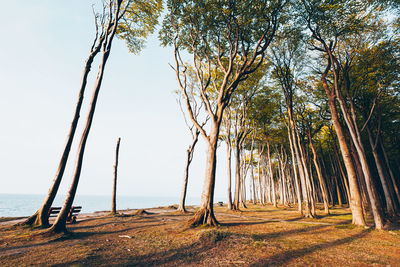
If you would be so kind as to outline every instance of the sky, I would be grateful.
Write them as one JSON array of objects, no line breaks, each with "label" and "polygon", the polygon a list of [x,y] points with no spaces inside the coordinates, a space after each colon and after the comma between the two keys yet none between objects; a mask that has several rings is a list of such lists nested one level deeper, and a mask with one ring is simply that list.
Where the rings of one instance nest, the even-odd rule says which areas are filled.
[{"label": "sky", "polygon": [[[52,183],[66,140],[77,98],[84,62],[88,55],[94,35],[94,21],[91,8],[94,2],[99,8],[99,1],[87,0],[56,1],[52,0],[3,1],[0,12],[0,193],[27,194],[45,194]],[[178,88],[174,73],[168,63],[173,63],[173,49],[160,46],[156,33],[149,38],[145,49],[138,55],[130,54],[123,41],[115,39],[106,69],[93,123],[86,148],[83,168],[77,194],[88,195],[111,195],[116,141],[121,136],[120,159],[118,173],[117,194],[129,196],[179,196],[181,191],[186,149],[191,140],[190,134],[185,124],[174,93]],[[200,198],[205,170],[205,143],[201,140],[196,149],[189,180],[188,197]],[[215,194],[217,199],[225,200],[227,182],[225,149],[223,145],[219,148]],[[76,132],[74,145],[70,155],[67,168],[59,192],[64,195],[68,190],[76,157],[76,146],[82,132],[82,126]],[[99,68],[94,64],[90,75],[79,125],[84,124],[93,87],[93,80]]]}]

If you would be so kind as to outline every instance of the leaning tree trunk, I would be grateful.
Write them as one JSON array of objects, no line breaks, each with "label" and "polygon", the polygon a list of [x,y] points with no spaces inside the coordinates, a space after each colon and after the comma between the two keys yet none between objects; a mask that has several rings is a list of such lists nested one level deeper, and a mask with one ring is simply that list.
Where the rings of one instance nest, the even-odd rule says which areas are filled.
[{"label": "leaning tree trunk", "polygon": [[372,151],[373,156],[374,158],[378,173],[384,193],[385,200],[386,204],[386,209],[389,215],[393,217],[396,213],[395,210],[395,206],[389,187],[387,179],[385,176],[383,167],[381,163],[381,160],[378,154],[377,147],[377,143],[374,142],[371,131],[368,125],[366,125],[366,129],[368,134],[369,141]]},{"label": "leaning tree trunk", "polygon": [[299,168],[300,179],[302,191],[304,206],[305,211],[304,212],[304,216],[307,217],[311,217],[311,209],[308,191],[307,187],[307,183],[305,173],[303,161],[299,151],[300,151],[298,138],[300,138],[296,134],[295,129],[296,125],[294,124],[293,120],[290,119],[293,142],[293,144],[295,151],[297,162],[298,170]]},{"label": "leaning tree trunk", "polygon": [[343,159],[346,169],[349,181],[350,196],[350,206],[352,213],[352,223],[356,225],[365,226],[366,224],[363,216],[361,198],[360,191],[357,182],[357,178],[356,173],[346,141],[341,124],[340,124],[338,115],[335,103],[336,97],[335,92],[331,91],[327,82],[326,77],[331,68],[332,62],[331,56],[329,58],[327,67],[322,75],[321,81],[326,92],[328,97],[328,105],[330,109],[331,115],[331,120],[336,132],[338,138],[339,144]]},{"label": "leaning tree trunk", "polygon": [[391,178],[392,183],[395,191],[396,197],[397,195],[398,204],[400,204],[400,191],[399,189],[396,181],[392,170],[390,164],[385,148],[381,139],[381,136],[379,142],[380,144],[382,153],[383,153],[385,161],[386,166],[388,171]]},{"label": "leaning tree trunk", "polygon": [[331,119],[335,129],[337,135],[342,156],[346,169],[348,177],[349,182],[350,196],[350,206],[352,213],[352,223],[356,225],[365,226],[365,221],[363,215],[362,208],[360,191],[357,182],[356,172],[354,167],[346,140],[343,131],[342,127],[340,124],[335,104],[335,97],[330,96],[328,102],[329,107],[331,112]]},{"label": "leaning tree trunk", "polygon": [[80,115],[80,112],[84,97],[84,93],[86,88],[88,75],[91,69],[91,66],[95,57],[98,53],[104,40],[103,36],[98,39],[97,45],[96,43],[97,39],[95,39],[94,43],[91,50],[91,53],[87,59],[83,71],[78,98],[75,109],[73,118],[68,135],[66,144],[57,169],[53,182],[52,186],[50,188],[46,197],[42,203],[40,208],[22,224],[38,226],[43,226],[47,227],[49,224],[49,210],[55,198],[64,173],[73,141]]},{"label": "leaning tree trunk", "polygon": [[119,152],[120,142],[121,138],[118,138],[116,148],[115,156],[114,175],[113,185],[112,204],[112,208],[111,210],[112,214],[116,214],[116,196],[117,178],[118,166]]},{"label": "leaning tree trunk", "polygon": [[228,141],[226,142],[227,148],[227,164],[228,184],[227,188],[228,202],[227,206],[229,210],[232,210],[233,208],[232,204],[232,200],[231,183],[232,185],[231,178],[232,174],[231,173],[231,161],[232,147],[230,137],[229,135],[227,138]]},{"label": "leaning tree trunk", "polygon": [[272,195],[272,202],[274,207],[277,207],[276,196],[274,180],[273,175],[272,169],[272,165],[270,155],[270,145],[268,139],[267,141],[267,149],[268,163],[268,167],[270,182],[270,191]]},{"label": "leaning tree trunk", "polygon": [[[336,158],[337,160],[338,172],[338,177],[341,177],[343,182],[345,186],[346,193],[347,199],[347,203],[349,206],[350,208],[350,193],[349,184],[343,169],[342,164],[339,157],[336,147],[336,142],[334,145]],[[340,174],[339,172],[340,170]],[[362,190],[361,191],[362,193]]]},{"label": "leaning tree trunk", "polygon": [[189,168],[193,158],[194,150],[196,144],[198,140],[198,137],[200,133],[198,130],[196,130],[191,145],[188,147],[187,151],[187,155],[185,168],[184,173],[184,181],[182,189],[181,197],[179,206],[177,210],[184,213],[186,212],[185,203],[186,198],[188,181],[189,173]]},{"label": "leaning tree trunk", "polygon": [[[308,171],[306,154],[305,153],[304,149],[304,145],[301,141],[297,127],[296,126],[295,131],[299,148],[299,152],[301,161],[303,168],[305,179],[306,190],[308,195],[308,201],[310,201],[306,204],[309,205],[310,212],[308,213],[308,217],[314,217],[316,216],[315,207],[315,201],[313,193],[313,188],[309,171]],[[307,212],[304,213],[307,215]]]},{"label": "leaning tree trunk", "polygon": [[214,192],[215,183],[216,165],[217,159],[216,155],[218,138],[219,132],[219,122],[213,122],[211,128],[207,150],[206,169],[204,183],[202,191],[200,207],[196,214],[188,221],[192,226],[203,225],[215,226],[219,225],[219,224],[215,217],[213,208]]},{"label": "leaning tree trunk", "polygon": [[235,172],[235,192],[233,206],[233,210],[239,210],[240,195],[241,189],[241,177],[240,166],[241,162],[240,155],[240,143],[239,145],[238,140],[236,137],[236,142],[234,152],[235,157],[236,161]]},{"label": "leaning tree trunk", "polygon": [[257,202],[256,197],[257,199],[256,194],[255,182],[254,179],[255,179],[254,176],[254,170],[252,165],[251,170],[251,177],[253,189],[253,204],[255,205]]},{"label": "leaning tree trunk", "polygon": [[86,123],[78,148],[77,158],[72,182],[66,198],[62,208],[54,224],[49,228],[48,232],[58,233],[59,232],[67,232],[66,225],[67,218],[75,197],[83,164],[83,158],[86,144],[94,116],[96,105],[102,82],[105,66],[110,54],[111,47],[118,23],[119,9],[122,1],[118,1],[118,2],[114,16],[114,20],[109,22],[106,32],[107,34],[105,43],[103,45],[103,54],[95,84],[92,98]]},{"label": "leaning tree trunk", "polygon": [[257,167],[258,173],[258,178],[259,196],[259,200],[261,205],[264,205],[265,195],[265,190],[264,192],[265,184],[263,187],[264,176],[264,172],[262,168],[260,167],[261,155],[262,157],[261,153],[259,154],[258,169]]},{"label": "leaning tree trunk", "polygon": [[296,187],[297,198],[298,204],[298,211],[301,215],[303,214],[302,209],[302,204],[301,195],[300,184],[298,176],[297,171],[295,160],[295,155],[293,145],[290,128],[290,123],[289,121],[287,127],[288,133],[289,145],[290,145],[292,160],[292,165],[294,176]]},{"label": "leaning tree trunk", "polygon": [[384,220],[380,201],[373,179],[367,160],[364,148],[361,139],[354,113],[353,114],[352,119],[348,110],[345,105],[343,97],[337,87],[336,92],[343,115],[345,121],[350,133],[350,136],[352,139],[356,148],[357,153],[362,166],[363,173],[364,175],[373,215],[376,229],[383,229],[384,224]]},{"label": "leaning tree trunk", "polygon": [[322,171],[321,173],[320,167],[317,160],[317,154],[315,150],[314,146],[310,137],[309,143],[310,141],[310,147],[312,151],[313,155],[313,160],[315,168],[316,168],[317,174],[319,181],[322,194],[322,198],[324,203],[324,212],[325,214],[329,214],[329,203],[328,192],[327,187],[325,181],[322,176]]}]

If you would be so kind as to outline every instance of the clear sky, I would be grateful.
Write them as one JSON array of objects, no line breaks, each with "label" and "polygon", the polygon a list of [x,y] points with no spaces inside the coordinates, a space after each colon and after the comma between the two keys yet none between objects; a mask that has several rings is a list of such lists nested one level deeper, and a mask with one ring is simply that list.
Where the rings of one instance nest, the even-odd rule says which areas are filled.
[{"label": "clear sky", "polygon": [[[87,57],[94,34],[94,25],[91,7],[93,0],[71,0],[65,1],[43,0],[3,1],[0,11],[0,184],[0,193],[25,193],[42,194],[46,193],[52,181],[64,146],[76,103],[84,61]],[[180,196],[186,148],[190,141],[190,135],[185,125],[173,92],[177,87],[173,70],[169,67],[173,54],[171,48],[161,48],[156,34],[149,38],[147,46],[138,56],[130,54],[121,40],[115,40],[107,66],[94,120],[85,153],[83,170],[77,194],[92,195],[111,195],[113,174],[114,154],[117,137],[121,137],[118,193],[122,195],[151,196]],[[206,148],[203,141],[196,150],[189,185],[189,197],[200,197],[203,181]],[[219,154],[216,196],[223,199],[226,194],[226,166],[225,147],[221,145]],[[65,194],[71,180],[72,170],[76,156],[76,145],[83,130],[79,127],[61,188],[60,193]],[[80,126],[84,123],[93,87],[93,80],[98,70],[97,65],[92,68],[91,79],[87,86],[84,105],[81,115]]]}]

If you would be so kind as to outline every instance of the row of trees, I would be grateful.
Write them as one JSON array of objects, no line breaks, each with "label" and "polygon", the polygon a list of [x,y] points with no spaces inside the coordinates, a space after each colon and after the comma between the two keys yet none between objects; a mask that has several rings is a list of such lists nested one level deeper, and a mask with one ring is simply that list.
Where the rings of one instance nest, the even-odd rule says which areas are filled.
[{"label": "row of trees", "polygon": [[[208,145],[205,177],[200,208],[191,221],[192,224],[218,224],[213,212],[213,195],[215,176],[217,142],[226,143],[228,159],[228,207],[235,210],[246,205],[246,177],[250,176],[251,198],[256,202],[288,205],[298,203],[299,212],[306,217],[315,217],[317,213],[316,203],[323,203],[323,213],[329,213],[329,205],[347,203],[351,209],[354,224],[366,226],[365,216],[370,213],[377,229],[382,229],[387,222],[400,215],[399,171],[399,142],[397,132],[400,128],[399,78],[400,64],[399,11],[396,1],[316,1],[312,0],[290,1],[190,1],[170,0],[161,35],[163,43],[174,47],[175,61],[174,68],[189,119]],[[231,151],[236,159],[234,196],[232,201],[230,185],[231,181]],[[200,102],[204,117],[196,110]],[[206,125],[203,118],[209,118]]]},{"label": "row of trees", "polygon": [[[399,88],[399,62],[400,54],[398,0],[387,1],[331,0],[320,1],[312,0],[293,1],[289,0],[213,1],[194,1],[167,0],[167,11],[160,33],[161,44],[173,46],[175,62],[172,66],[175,71],[193,140],[187,151],[187,166],[180,208],[183,212],[190,164],[198,136],[202,136],[208,147],[200,208],[191,220],[192,225],[204,224],[217,225],[213,207],[218,142],[226,142],[228,158],[228,207],[237,210],[246,204],[246,177],[250,174],[253,201],[289,204],[297,202],[300,213],[307,217],[316,217],[316,202],[324,203],[324,212],[329,213],[329,204],[346,203],[351,207],[354,225],[365,225],[365,214],[372,213],[376,228],[381,229],[387,221],[399,214],[399,168],[399,142],[397,133],[400,127]],[[67,141],[53,184],[41,207],[24,224],[48,227],[48,211],[55,197],[66,166],[80,115],[88,77],[93,61],[98,54],[102,55],[85,126],[80,139],[72,183],[62,209],[49,232],[66,232],[66,219],[74,199],[80,176],[85,148],[94,116],[98,96],[114,36],[125,39],[131,52],[138,52],[143,46],[144,40],[154,29],[162,9],[161,0],[108,0],[104,6],[101,14],[95,16],[96,34],[84,67],[79,95]],[[231,192],[231,151],[236,159],[234,197]]]}]

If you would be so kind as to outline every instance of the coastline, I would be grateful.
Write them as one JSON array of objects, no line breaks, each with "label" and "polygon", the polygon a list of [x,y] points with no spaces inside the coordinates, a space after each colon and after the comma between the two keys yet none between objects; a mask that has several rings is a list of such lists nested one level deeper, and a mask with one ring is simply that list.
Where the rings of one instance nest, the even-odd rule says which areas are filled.
[{"label": "coastline", "polygon": [[[172,205],[155,207],[142,209],[141,208],[135,209],[125,209],[117,210],[117,214],[124,215],[131,215],[141,210],[144,210],[151,213],[172,212],[176,212],[176,204]],[[85,219],[100,217],[105,216],[110,214],[110,210],[103,210],[99,211],[96,211],[88,213],[79,213],[77,217],[77,222],[87,220]],[[16,224],[28,218],[30,216],[20,216],[18,217],[0,217],[0,226],[6,226]],[[193,205],[186,207],[193,209],[197,208],[199,206]],[[49,218],[50,223],[55,220],[55,217]]]}]

